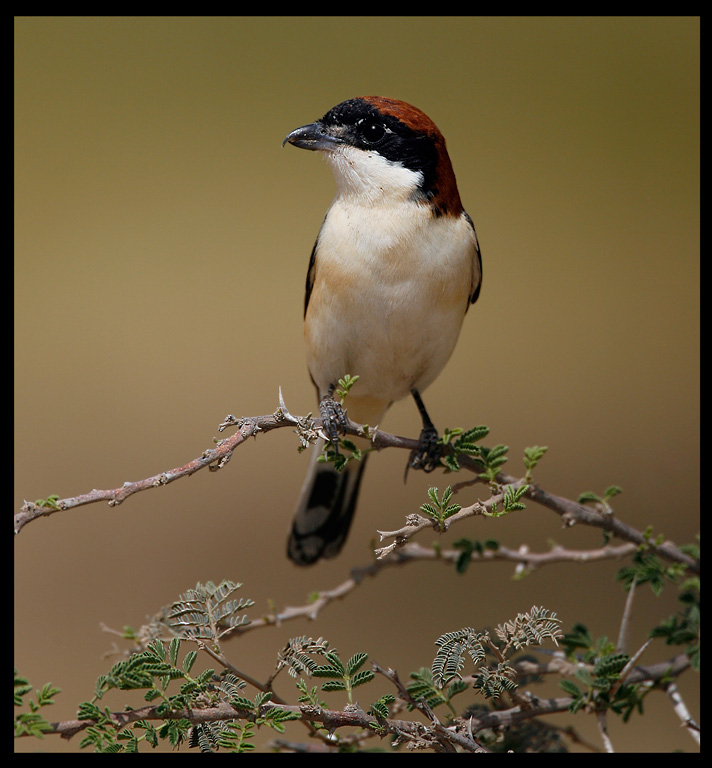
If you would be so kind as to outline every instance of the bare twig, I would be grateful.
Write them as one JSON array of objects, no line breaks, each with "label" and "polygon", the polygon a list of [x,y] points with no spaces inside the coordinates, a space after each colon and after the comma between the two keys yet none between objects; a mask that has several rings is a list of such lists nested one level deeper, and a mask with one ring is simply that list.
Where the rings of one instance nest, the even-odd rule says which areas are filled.
[{"label": "bare twig", "polygon": [[619,630],[619,634],[616,649],[622,653],[626,652],[628,644],[631,620],[632,620],[632,608],[636,585],[636,577],[634,576],[628,592]]},{"label": "bare twig", "polygon": [[597,712],[597,724],[605,747],[605,751],[611,753],[615,752],[612,742],[608,733],[607,722],[607,714],[605,710],[601,710]]},{"label": "bare twig", "polygon": [[633,655],[620,673],[619,685],[625,683],[628,676],[632,671],[634,669],[637,662],[644,652],[653,641],[653,638],[649,638]]},{"label": "bare twig", "polygon": [[[302,605],[287,606],[278,611],[263,614],[249,623],[234,627],[225,637],[240,635],[266,626],[277,625],[300,618],[315,620],[320,612],[334,601],[343,599],[354,590],[368,577],[375,577],[383,570],[420,561],[436,561],[448,566],[455,563],[461,555],[460,551],[452,549],[441,550],[435,547],[425,547],[417,543],[412,542],[384,557],[364,566],[352,568],[348,577],[333,588],[319,591],[311,601]],[[495,550],[486,550],[482,554],[474,553],[470,556],[472,562],[508,561],[525,565],[528,570],[559,562],[588,562],[621,558],[636,550],[633,545],[625,544],[617,547],[609,545],[593,550],[571,550],[556,546],[549,551],[540,553],[517,550],[502,546]]]},{"label": "bare twig", "polygon": [[[614,559],[621,559],[635,552],[636,548],[634,544],[611,545],[585,550],[568,549],[556,544],[547,552],[532,552],[525,544],[515,549],[500,544],[496,549],[486,549],[481,552],[471,551],[468,562],[473,564],[497,561],[507,561],[517,564],[517,574],[551,564],[563,562],[576,562],[583,563]],[[413,541],[397,551],[403,559],[439,560],[456,563],[462,555],[461,550],[425,547]]]},{"label": "bare twig", "polygon": [[238,669],[226,658],[218,651],[214,649],[208,644],[199,639],[196,642],[199,648],[237,677],[241,679],[259,691],[272,693],[271,699],[274,703],[285,704],[288,703],[273,692],[271,685],[262,683],[244,672]]},{"label": "bare twig", "polygon": [[[375,577],[383,570],[422,561],[434,561],[451,567],[462,555],[459,550],[428,547],[412,542],[386,556],[367,565],[352,568],[347,578],[332,588],[319,591],[311,601],[301,605],[287,606],[280,610],[264,613],[247,624],[241,624],[230,629],[221,636],[225,639],[270,626],[280,626],[285,622],[302,619],[315,620],[320,612],[335,601],[344,599],[368,577]],[[566,561],[589,562],[607,559],[620,559],[636,549],[633,545],[625,544],[617,547],[608,545],[594,550],[570,550],[557,546],[548,552],[539,553],[512,549],[501,545],[497,550],[487,550],[482,553],[472,553],[471,562],[509,561],[529,569]],[[233,667],[220,655],[212,654],[206,644],[205,650],[217,660],[259,690],[271,690],[271,680],[264,684],[249,678]],[[532,665],[523,669],[523,674],[538,674],[561,671],[566,662],[562,659],[549,662],[549,669],[542,665]],[[151,624],[139,628],[137,637],[144,638],[144,642],[136,641],[141,648],[156,637]],[[101,630],[122,637],[125,633],[101,623]],[[116,646],[108,655],[120,655],[124,653]],[[168,640],[174,635],[167,635],[163,639]]]},{"label": "bare twig", "polygon": [[674,710],[680,719],[682,724],[695,741],[700,745],[700,726],[691,716],[683,699],[679,692],[677,685],[675,681],[671,681],[664,686],[666,692],[673,703]]}]

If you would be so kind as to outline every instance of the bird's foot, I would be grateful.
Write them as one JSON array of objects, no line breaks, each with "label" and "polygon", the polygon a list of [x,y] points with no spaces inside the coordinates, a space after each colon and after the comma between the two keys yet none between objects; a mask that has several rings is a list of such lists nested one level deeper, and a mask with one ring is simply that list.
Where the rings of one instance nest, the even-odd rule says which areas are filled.
[{"label": "bird's foot", "polygon": [[340,403],[335,400],[330,392],[321,398],[319,408],[322,421],[322,428],[333,448],[338,453],[339,434],[345,434],[348,423],[346,412]]},{"label": "bird's foot", "polygon": [[411,452],[407,467],[418,470],[422,470],[427,473],[431,472],[440,466],[440,459],[442,452],[442,446],[438,444],[438,435],[437,430],[431,426],[422,429],[419,439],[419,447]]}]

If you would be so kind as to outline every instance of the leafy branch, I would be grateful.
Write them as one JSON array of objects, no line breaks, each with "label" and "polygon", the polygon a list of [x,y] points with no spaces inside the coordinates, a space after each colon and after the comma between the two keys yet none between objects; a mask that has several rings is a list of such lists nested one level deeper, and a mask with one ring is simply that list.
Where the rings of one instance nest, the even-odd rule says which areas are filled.
[{"label": "leafy branch", "polygon": [[[35,736],[41,738],[44,733],[51,730],[51,726],[40,713],[40,709],[54,704],[54,696],[62,691],[51,683],[47,683],[40,689],[36,690],[36,699],[28,698],[27,703],[30,712],[22,712],[15,716],[14,725],[15,737],[22,736]],[[24,697],[32,691],[33,687],[26,678],[18,674],[17,669],[14,669],[14,707],[25,707]]]},{"label": "leafy branch", "polygon": [[[433,661],[431,670],[434,685],[439,689],[454,679],[461,679],[466,655],[470,657],[477,670],[478,675],[474,687],[488,697],[498,698],[504,691],[512,693],[516,690],[515,671],[508,661],[512,650],[519,650],[530,645],[540,645],[548,638],[556,644],[562,633],[559,627],[560,621],[555,614],[545,609],[534,606],[529,612],[517,615],[515,619],[498,626],[495,631],[498,642],[487,631],[477,632],[469,627],[442,635],[435,641],[439,649]],[[495,665],[484,665],[488,649],[495,655],[496,661]]]},{"label": "leafy branch", "polygon": [[174,635],[189,639],[197,639],[210,640],[216,643],[224,636],[250,622],[242,611],[255,603],[250,599],[231,599],[233,594],[243,585],[225,580],[218,585],[209,581],[185,592],[164,613],[161,620]]},{"label": "leafy branch", "polygon": [[[41,725],[26,722],[17,735],[61,734],[69,736],[83,731],[81,745],[101,752],[138,751],[143,743],[153,749],[163,739],[176,748],[184,744],[208,752],[223,750],[242,752],[254,750],[255,728],[267,727],[282,735],[288,721],[298,721],[326,744],[348,747],[351,738],[334,734],[341,726],[356,726],[363,730],[358,739],[389,736],[413,749],[487,751],[494,746],[493,733],[520,720],[552,712],[614,712],[627,720],[634,711],[642,711],[642,699],[658,684],[669,686],[691,662],[674,661],[652,668],[632,667],[640,652],[631,657],[604,638],[594,640],[580,623],[564,636],[556,613],[536,606],[497,626],[493,632],[467,627],[440,635],[435,642],[437,651],[430,667],[411,672],[409,684],[402,685],[395,670],[366,665],[369,656],[361,650],[344,661],[325,638],[292,637],[277,656],[275,671],[265,684],[239,674],[219,650],[220,621],[212,620],[212,648],[194,630],[207,626],[202,619],[170,624],[160,619],[140,631],[125,633],[134,642],[145,642],[145,647],[128,655],[97,680],[93,699],[80,704],[77,721]],[[536,680],[531,661],[515,658],[514,654],[550,641],[561,644],[572,663],[575,681],[561,680],[566,698],[540,701],[519,689],[523,680]],[[171,615],[172,608],[200,597],[194,610],[215,616],[228,600],[234,603],[237,584],[223,581],[219,587],[209,582],[185,593],[158,616]],[[694,601],[690,596],[694,586],[688,582],[683,591],[687,625],[661,625],[654,635],[688,646],[693,635]],[[464,730],[454,700],[469,690],[495,700],[508,697],[514,707],[500,702],[494,709],[466,707],[469,719]],[[394,692],[378,695],[364,711],[353,699],[353,689],[369,684],[379,671],[394,685]],[[115,713],[97,703],[109,691],[142,692],[146,706]],[[278,673],[285,668],[295,680],[299,704],[289,705],[271,689]],[[319,695],[319,686],[309,687],[303,676],[321,681],[321,694],[347,694],[343,710],[329,709]],[[192,673],[201,650],[224,667],[220,673],[211,668]],[[398,709],[417,710],[427,722],[393,719]],[[48,684],[39,694],[34,710],[49,703],[57,689]],[[24,679],[16,677],[16,704],[31,690]],[[450,723],[443,723],[432,711],[444,704],[450,713]],[[550,664],[534,668],[547,673],[566,672],[567,667]],[[197,643],[197,651],[180,652],[184,641]],[[162,628],[172,639],[146,639]],[[475,671],[466,677],[462,674],[468,658]],[[246,694],[248,684],[258,689],[253,699]],[[226,611],[220,619],[229,623],[235,612]],[[239,626],[249,626],[245,617]],[[212,603],[204,597],[218,598]]]},{"label": "leafy branch", "polygon": [[[482,426],[446,431],[441,439],[446,472],[474,472],[474,478],[448,486],[442,494],[432,487],[419,515],[408,515],[404,529],[381,533],[395,542],[377,553],[380,559],[354,572],[344,585],[318,593],[310,605],[248,619],[253,601],[235,596],[241,585],[232,581],[207,582],[187,591],[136,632],[127,627],[122,634],[135,648],[97,680],[93,698],[81,704],[77,721],[49,724],[40,713],[59,690],[48,683],[27,703],[30,710],[14,718],[18,737],[83,733],[81,745],[101,751],[138,751],[141,745],[155,746],[163,739],[175,747],[185,744],[209,752],[225,749],[242,753],[254,749],[255,728],[267,727],[283,735],[287,721],[298,721],[325,746],[346,748],[368,738],[387,736],[414,749],[485,751],[494,746],[487,729],[496,734],[518,722],[552,712],[590,713],[596,717],[606,747],[611,746],[604,722],[608,711],[628,720],[634,712],[642,712],[643,699],[658,687],[667,691],[688,732],[697,730],[675,687],[675,676],[691,666],[699,670],[699,546],[676,546],[651,530],[637,531],[619,520],[609,502],[622,491],[612,484],[601,496],[588,491],[572,502],[535,486],[532,475],[547,448],[538,446],[524,449],[524,477],[512,477],[500,470],[507,460],[508,446],[484,447],[480,443],[490,430]],[[433,664],[411,673],[408,685],[402,685],[395,670],[367,665],[368,654],[361,650],[344,660],[324,638],[294,637],[278,654],[274,671],[264,683],[237,669],[224,655],[220,644],[227,636],[301,617],[314,618],[320,609],[357,587],[365,574],[375,575],[386,567],[427,559],[453,563],[464,574],[472,562],[503,559],[517,563],[517,575],[544,563],[631,556],[617,578],[629,594],[618,643],[593,638],[582,623],[564,636],[556,614],[536,606],[489,631],[467,627],[440,635]],[[580,523],[603,529],[606,545],[594,551],[571,552],[555,545],[549,554],[510,549],[489,538],[483,542],[461,538],[452,550],[420,547],[407,541],[421,529],[444,531],[476,514],[495,518],[523,510],[525,501],[541,504],[558,514],[566,525]],[[67,500],[54,495],[23,506],[15,530],[39,517],[103,499],[115,506],[134,492],[166,484],[206,466],[219,470],[247,437],[285,426],[295,426],[302,446],[315,440],[319,420],[293,418],[280,398],[280,408],[271,416],[225,420],[238,431],[189,465],[110,492],[97,491]],[[627,652],[624,629],[635,589],[647,583],[656,595],[671,582],[680,585],[680,611],[652,628],[649,640],[635,652]],[[542,702],[522,689],[533,668],[542,674],[565,674],[560,684],[566,697]],[[416,441],[349,423],[348,434],[368,438],[372,449],[396,447],[412,450]],[[145,706],[116,713],[98,703],[108,691],[142,692]],[[364,711],[354,699],[353,690],[370,683],[379,672],[393,684],[393,691],[375,698]],[[656,640],[682,649],[676,657],[649,667],[638,666],[638,657]],[[535,649],[549,639],[566,650],[555,651],[549,664],[536,664],[516,654],[525,649]],[[285,668],[294,680],[298,704],[289,705],[273,690],[276,677]],[[455,495],[476,483],[486,484],[490,495],[467,506],[455,502]],[[458,710],[457,705],[468,689],[496,702],[496,707]],[[15,704],[21,706],[31,688],[26,679],[15,674]],[[192,672],[202,652],[221,667]],[[330,709],[321,697],[344,694],[343,709]],[[342,445],[353,454],[344,460],[361,459],[361,449],[345,437]],[[345,399],[357,377],[344,377],[337,394]],[[396,720],[402,710],[419,712],[419,720]],[[335,733],[344,725],[363,730],[352,737]],[[432,711],[442,705],[450,712],[443,723]],[[612,535],[629,542],[617,548],[607,543]],[[181,655],[182,642],[193,642],[197,648]],[[252,698],[246,694],[249,685],[258,691]],[[468,661],[474,668],[471,675],[464,674]]]},{"label": "leafy branch", "polygon": [[433,487],[428,489],[428,495],[432,503],[425,503],[421,505],[420,509],[436,522],[440,531],[445,531],[445,521],[450,517],[460,511],[461,507],[458,503],[450,504],[453,494],[452,488],[449,485],[442,494],[442,498],[438,498],[438,489]]},{"label": "leafy branch", "polygon": [[355,654],[344,664],[335,652],[329,651],[323,655],[327,663],[316,667],[311,673],[313,677],[329,678],[329,680],[321,685],[322,691],[343,691],[347,693],[348,701],[352,704],[352,692],[354,688],[371,681],[375,674],[370,670],[361,669],[369,655],[363,652]]}]

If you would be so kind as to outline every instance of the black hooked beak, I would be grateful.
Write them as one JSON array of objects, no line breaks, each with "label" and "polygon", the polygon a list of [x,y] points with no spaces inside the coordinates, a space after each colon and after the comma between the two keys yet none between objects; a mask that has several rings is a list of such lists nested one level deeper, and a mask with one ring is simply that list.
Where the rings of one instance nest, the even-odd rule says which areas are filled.
[{"label": "black hooked beak", "polygon": [[317,122],[300,127],[289,133],[283,141],[282,146],[288,143],[300,148],[311,150],[334,151],[342,144],[344,143],[343,139],[333,135],[322,123],[317,121]]}]

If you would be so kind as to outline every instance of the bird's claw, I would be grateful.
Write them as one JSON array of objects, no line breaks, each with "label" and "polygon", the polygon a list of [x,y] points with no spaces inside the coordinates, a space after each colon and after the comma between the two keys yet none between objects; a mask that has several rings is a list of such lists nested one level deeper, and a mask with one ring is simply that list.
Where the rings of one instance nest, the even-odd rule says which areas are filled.
[{"label": "bird's claw", "polygon": [[320,401],[319,408],[322,421],[322,428],[335,450],[338,451],[339,434],[345,434],[348,423],[348,419],[346,413],[341,404],[337,402],[329,395],[325,395]]},{"label": "bird's claw", "polygon": [[426,427],[421,431],[418,448],[411,452],[407,467],[418,470],[422,470],[427,473],[431,472],[440,466],[440,459],[442,452],[442,447],[438,442],[439,437],[437,431],[433,428]]}]

